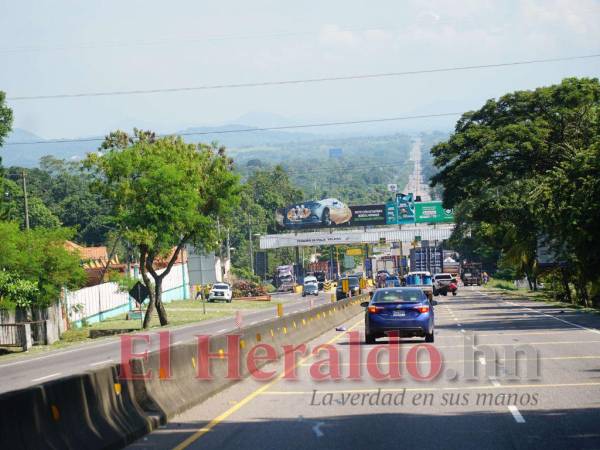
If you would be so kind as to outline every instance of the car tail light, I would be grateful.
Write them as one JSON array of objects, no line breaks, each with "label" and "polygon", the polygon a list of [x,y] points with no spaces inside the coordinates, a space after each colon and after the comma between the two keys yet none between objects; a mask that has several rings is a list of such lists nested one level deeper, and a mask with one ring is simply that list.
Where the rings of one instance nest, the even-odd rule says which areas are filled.
[{"label": "car tail light", "polygon": [[383,308],[375,306],[369,306],[368,308],[368,312],[372,314],[376,314],[381,312],[383,309]]},{"label": "car tail light", "polygon": [[425,313],[429,312],[429,306],[419,306],[415,308],[419,313]]}]

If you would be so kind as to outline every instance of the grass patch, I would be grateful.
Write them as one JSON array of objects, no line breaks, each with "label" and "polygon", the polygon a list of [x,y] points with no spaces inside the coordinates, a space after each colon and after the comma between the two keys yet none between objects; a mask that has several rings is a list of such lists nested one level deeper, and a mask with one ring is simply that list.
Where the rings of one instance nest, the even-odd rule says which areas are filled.
[{"label": "grass patch", "polygon": [[[178,300],[164,304],[166,309],[169,322],[168,326],[161,329],[196,323],[208,320],[234,316],[235,311],[248,311],[271,308],[276,309],[278,302],[242,301],[206,303],[206,314],[204,314],[202,302],[198,300]],[[2,359],[14,357],[21,355],[34,355],[71,346],[78,343],[97,342],[103,338],[89,339],[89,330],[94,329],[142,329],[141,320],[126,320],[126,314],[122,314],[81,328],[72,328],[63,333],[60,340],[49,346],[33,346],[27,353],[15,348],[0,349],[0,355]],[[156,311],[150,321],[150,329],[161,328]]]},{"label": "grass patch", "polygon": [[489,282],[483,287],[490,288],[506,290],[511,291],[524,291],[524,289],[517,288],[512,281],[497,279],[491,278]]}]

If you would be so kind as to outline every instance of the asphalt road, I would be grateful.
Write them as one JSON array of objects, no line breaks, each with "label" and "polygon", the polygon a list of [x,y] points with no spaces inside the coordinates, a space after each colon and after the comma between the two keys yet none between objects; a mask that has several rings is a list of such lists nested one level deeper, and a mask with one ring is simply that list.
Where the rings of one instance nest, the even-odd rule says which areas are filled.
[{"label": "asphalt road", "polygon": [[[63,350],[55,350],[43,355],[26,358],[13,359],[3,362],[0,357],[0,393],[14,390],[41,383],[48,380],[83,372],[105,364],[111,364],[120,360],[120,337],[115,337],[101,339],[96,343],[78,344]],[[208,334],[215,335],[227,332],[236,328],[233,316],[232,317],[204,321],[199,323],[171,328],[171,342],[175,345],[185,342],[194,340],[196,334]],[[284,314],[288,314],[309,308],[310,298],[314,298],[314,306],[330,301],[330,294],[321,292],[318,297],[302,298],[300,294],[279,294],[274,296],[273,300],[284,303]],[[274,318],[276,314],[276,307],[271,308],[243,311],[243,325],[249,325]],[[158,345],[157,329],[148,332],[151,340],[148,350],[156,349]],[[136,347],[136,351],[142,351],[147,348]]]},{"label": "asphalt road", "polygon": [[[402,380],[375,381],[369,374],[366,355],[375,346],[349,345],[347,333],[332,330],[307,345],[312,349],[327,342],[340,354],[341,381],[315,381],[310,374],[311,365],[326,354],[299,360],[297,382],[275,378],[267,383],[246,379],[172,420],[169,424],[131,445],[128,449],[265,449],[434,448],[447,449],[542,448],[547,449],[600,448],[600,316],[558,309],[539,303],[509,300],[471,288],[463,288],[458,297],[441,297],[436,308],[436,340],[433,344],[444,362],[436,379],[419,381],[415,377],[429,374],[431,367],[424,357],[418,365],[407,363],[410,350],[423,340],[400,340]],[[514,349],[520,349],[518,377],[510,380],[510,364],[515,361]],[[358,347],[364,355],[360,363],[351,365],[347,352]],[[346,324],[347,329],[363,331],[363,318],[360,314]],[[359,366],[362,371],[362,380],[346,380],[350,369]],[[475,380],[467,380],[472,369],[478,372]],[[384,357],[379,367],[384,371],[389,367]],[[283,374],[278,362],[269,367]]]}]

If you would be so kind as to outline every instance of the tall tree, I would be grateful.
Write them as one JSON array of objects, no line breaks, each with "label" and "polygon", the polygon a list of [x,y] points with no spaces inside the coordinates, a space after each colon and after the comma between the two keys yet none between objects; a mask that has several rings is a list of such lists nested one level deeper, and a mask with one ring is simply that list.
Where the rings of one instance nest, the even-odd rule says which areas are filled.
[{"label": "tall tree", "polygon": [[600,84],[597,79],[568,78],[558,85],[539,88],[533,91],[518,91],[488,102],[479,110],[465,113],[458,122],[452,136],[432,149],[438,171],[431,184],[444,186],[444,206],[456,208],[458,240],[472,235],[483,235],[480,231],[485,229],[488,239],[515,268],[535,281],[537,241],[542,236],[548,236],[581,277],[580,285],[598,279],[597,265],[590,271],[591,256],[600,254],[600,238],[598,234],[600,202],[597,183],[597,150],[600,137]]},{"label": "tall tree", "polygon": [[[0,90],[0,148],[3,146],[5,138],[12,129],[13,116],[12,111],[5,103],[6,96],[4,92]],[[0,173],[1,175],[2,163],[2,158],[0,154]]]},{"label": "tall tree", "polygon": [[[124,136],[122,132],[110,134],[102,147],[103,153],[87,155],[86,166],[94,171],[96,178],[96,187],[111,204],[115,221],[124,238],[139,250],[141,278],[151,294],[144,320],[144,328],[148,327],[155,309],[162,325],[166,325],[169,321],[161,299],[162,281],[170,271],[185,245],[189,243],[207,249],[215,248],[217,241],[217,231],[216,222],[219,217],[226,217],[235,205],[239,188],[237,176],[232,173],[231,161],[225,154],[224,149],[202,144],[187,144],[179,137],[168,137],[157,139],[152,133],[135,130],[134,137]],[[159,274],[155,267],[156,259],[168,257],[166,269]]]}]

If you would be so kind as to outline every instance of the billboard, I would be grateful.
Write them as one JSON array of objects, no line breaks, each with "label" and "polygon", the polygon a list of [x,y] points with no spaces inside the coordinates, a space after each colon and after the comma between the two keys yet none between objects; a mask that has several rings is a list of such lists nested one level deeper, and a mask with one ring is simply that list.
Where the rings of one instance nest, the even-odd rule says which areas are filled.
[{"label": "billboard", "polygon": [[441,201],[433,201],[429,202],[417,202],[414,204],[415,208],[415,223],[444,223],[453,222],[454,218],[452,210],[443,208]]},{"label": "billboard", "polygon": [[377,205],[349,206],[335,198],[327,198],[327,199],[307,201],[276,210],[276,220],[281,227],[289,229],[315,228],[349,226],[384,225],[386,223],[385,205]]},{"label": "billboard", "polygon": [[415,204],[412,192],[408,194],[398,193],[396,196],[397,218],[397,222],[394,224],[410,224],[415,222]]},{"label": "billboard", "polygon": [[423,202],[415,202],[413,194],[397,193],[394,199],[384,204],[349,206],[335,198],[307,201],[276,210],[277,223],[284,229],[307,229],[344,227],[355,226],[396,225],[422,223],[442,223],[453,222],[453,215],[451,210],[443,209],[441,201]]}]

